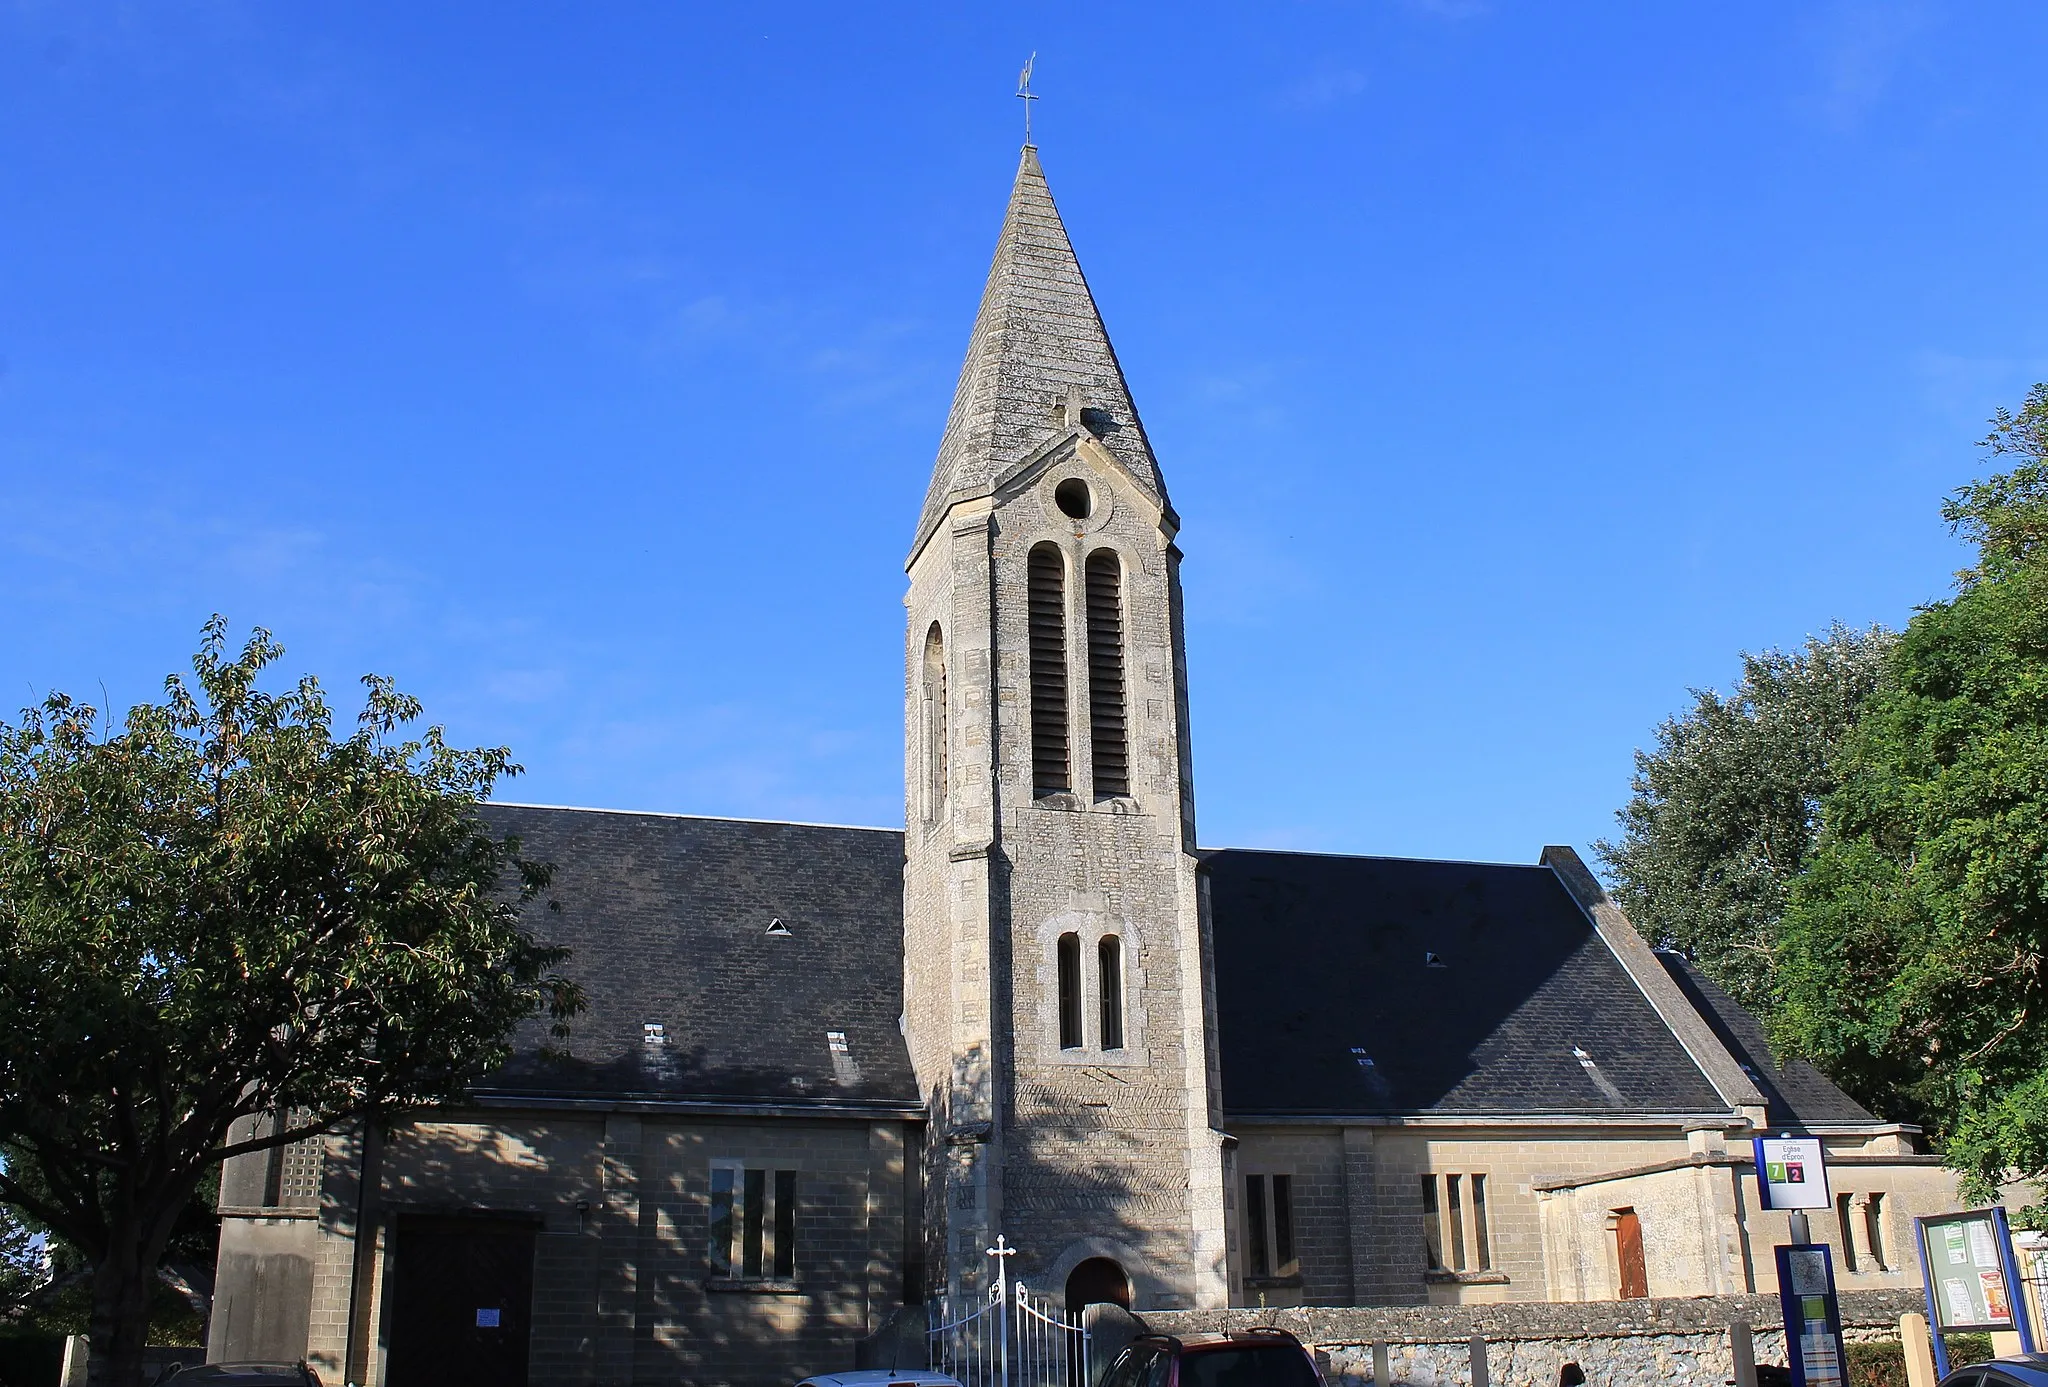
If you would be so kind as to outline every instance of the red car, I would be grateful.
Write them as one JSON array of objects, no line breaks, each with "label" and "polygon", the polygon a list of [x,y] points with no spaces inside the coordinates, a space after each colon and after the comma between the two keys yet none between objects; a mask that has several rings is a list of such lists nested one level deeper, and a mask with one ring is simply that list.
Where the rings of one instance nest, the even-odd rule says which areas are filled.
[{"label": "red car", "polygon": [[1323,1387],[1313,1356],[1292,1333],[1277,1328],[1263,1327],[1222,1333],[1191,1334],[1182,1338],[1157,1334],[1142,1334],[1128,1344],[1106,1370],[1098,1387]]}]

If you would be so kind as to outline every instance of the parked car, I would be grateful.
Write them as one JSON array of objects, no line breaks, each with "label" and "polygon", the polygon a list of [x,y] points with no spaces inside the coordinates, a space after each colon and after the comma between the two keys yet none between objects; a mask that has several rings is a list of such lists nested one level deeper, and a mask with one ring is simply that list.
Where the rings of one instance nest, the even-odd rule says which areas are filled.
[{"label": "parked car", "polygon": [[2035,1352],[2008,1356],[1953,1369],[1940,1383],[1940,1387],[2048,1387],[2048,1353]]},{"label": "parked car", "polygon": [[1113,1360],[1098,1387],[1321,1387],[1322,1380],[1312,1354],[1290,1332],[1269,1326],[1221,1333],[1200,1333],[1180,1337],[1145,1333],[1132,1340]]},{"label": "parked car", "polygon": [[159,1379],[158,1387],[250,1387],[322,1387],[317,1373],[303,1361],[295,1363],[214,1363],[182,1367]]},{"label": "parked car", "polygon": [[927,1370],[907,1369],[866,1369],[816,1375],[803,1380],[796,1387],[963,1387],[959,1380],[946,1374]]}]

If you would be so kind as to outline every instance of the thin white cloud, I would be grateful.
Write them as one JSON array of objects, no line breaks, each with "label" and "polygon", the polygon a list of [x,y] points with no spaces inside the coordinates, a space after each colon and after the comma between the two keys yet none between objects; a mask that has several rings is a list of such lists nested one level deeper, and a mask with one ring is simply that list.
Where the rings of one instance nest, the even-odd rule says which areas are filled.
[{"label": "thin white cloud", "polygon": [[1911,42],[1932,22],[1931,8],[1923,0],[1840,0],[1817,21],[1814,32],[1819,61],[1819,105],[1825,120],[1836,128],[1847,130],[1859,124],[1885,97],[1910,51]]},{"label": "thin white cloud", "polygon": [[1290,85],[1280,93],[1279,104],[1284,108],[1294,110],[1319,110],[1339,105],[1363,93],[1368,85],[1365,75],[1357,70],[1348,68],[1318,71]]}]

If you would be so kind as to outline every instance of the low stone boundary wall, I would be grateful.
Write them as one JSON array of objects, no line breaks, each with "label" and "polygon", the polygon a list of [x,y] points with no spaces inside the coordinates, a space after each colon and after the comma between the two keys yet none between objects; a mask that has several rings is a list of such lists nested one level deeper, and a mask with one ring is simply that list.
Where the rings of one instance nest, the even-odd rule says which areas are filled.
[{"label": "low stone boundary wall", "polygon": [[[1722,1387],[1734,1378],[1728,1324],[1744,1320],[1752,1326],[1756,1362],[1785,1363],[1781,1308],[1775,1295],[1596,1302],[1529,1302],[1458,1306],[1346,1307],[1149,1312],[1141,1316],[1149,1331],[1176,1334],[1271,1325],[1287,1329],[1326,1357],[1328,1380],[1343,1387],[1363,1387],[1373,1381],[1373,1345],[1388,1344],[1390,1381],[1416,1387],[1460,1387],[1471,1382],[1470,1338],[1486,1339],[1489,1376],[1495,1387],[1557,1387],[1564,1364],[1577,1363],[1589,1387]],[[1846,1339],[1857,1342],[1896,1338],[1899,1315],[1925,1308],[1918,1288],[1843,1292],[1840,1300]]]}]

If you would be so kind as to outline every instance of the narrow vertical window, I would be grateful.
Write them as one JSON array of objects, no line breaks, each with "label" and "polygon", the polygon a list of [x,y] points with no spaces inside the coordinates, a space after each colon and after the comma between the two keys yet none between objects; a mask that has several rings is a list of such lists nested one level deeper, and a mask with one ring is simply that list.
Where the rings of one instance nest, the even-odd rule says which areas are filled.
[{"label": "narrow vertical window", "polygon": [[1294,1225],[1291,1196],[1291,1175],[1276,1174],[1270,1177],[1275,1274],[1282,1277],[1297,1275],[1299,1270],[1294,1247]]},{"label": "narrow vertical window", "polygon": [[1247,1255],[1247,1275],[1254,1278],[1268,1278],[1272,1273],[1269,1255],[1266,1191],[1266,1176],[1248,1175],[1245,1181],[1245,1243]]},{"label": "narrow vertical window", "polygon": [[925,769],[925,817],[930,820],[938,818],[944,806],[947,783],[947,691],[943,639],[940,627],[935,621],[929,630],[924,651],[922,700],[923,754]]},{"label": "narrow vertical window", "polygon": [[711,1275],[727,1278],[733,1274],[732,1255],[735,1194],[735,1181],[738,1171],[731,1167],[714,1167],[710,1172],[711,1205],[709,1221],[709,1256]]},{"label": "narrow vertical window", "polygon": [[1033,548],[1028,559],[1027,604],[1029,639],[1034,796],[1070,791],[1068,716],[1068,682],[1065,627],[1064,561],[1057,547],[1046,543]]},{"label": "narrow vertical window", "polygon": [[779,1170],[774,1173],[775,1181],[772,1274],[777,1278],[794,1279],[795,1258],[796,1172],[792,1170]]},{"label": "narrow vertical window", "polygon": [[1883,1226],[1883,1193],[1874,1192],[1868,1195],[1864,1213],[1866,1239],[1865,1244],[1869,1256],[1876,1269],[1885,1269],[1888,1265]]},{"label": "narrow vertical window", "polygon": [[1836,1211],[1838,1220],[1843,1270],[1853,1273],[1859,1270],[1856,1252],[1856,1233],[1852,1195],[1843,1193],[1836,1196]]},{"label": "narrow vertical window", "polygon": [[1114,935],[1105,935],[1100,939],[1098,947],[1098,968],[1100,991],[1100,1047],[1105,1050],[1119,1050],[1124,1046],[1123,1007],[1124,992],[1121,939]]},{"label": "narrow vertical window", "polygon": [[1484,1271],[1491,1269],[1490,1254],[1490,1236],[1488,1226],[1486,1190],[1486,1176],[1474,1173],[1470,1178],[1471,1212],[1476,1252],[1474,1263],[1475,1269]]},{"label": "narrow vertical window", "polygon": [[748,1169],[743,1172],[742,1221],[743,1226],[742,1251],[743,1275],[753,1277],[761,1276],[767,1171],[759,1169]]},{"label": "narrow vertical window", "polygon": [[1130,795],[1126,710],[1120,561],[1112,550],[1097,550],[1086,561],[1085,574],[1093,795],[1097,800]]},{"label": "narrow vertical window", "polygon": [[1466,1269],[1464,1222],[1461,1192],[1462,1177],[1454,1174],[1445,1176],[1447,1224],[1445,1235],[1446,1250],[1450,1259],[1447,1265],[1452,1269],[1461,1271]]},{"label": "narrow vertical window", "polygon": [[1080,937],[1073,932],[1059,936],[1057,947],[1059,1041],[1062,1049],[1080,1048],[1083,1044],[1083,1015]]},{"label": "narrow vertical window", "polygon": [[1439,1205],[1437,1176],[1426,1174],[1421,1177],[1422,1187],[1423,1217],[1427,1265],[1431,1270],[1443,1269],[1447,1265],[1444,1256],[1441,1213]]}]

